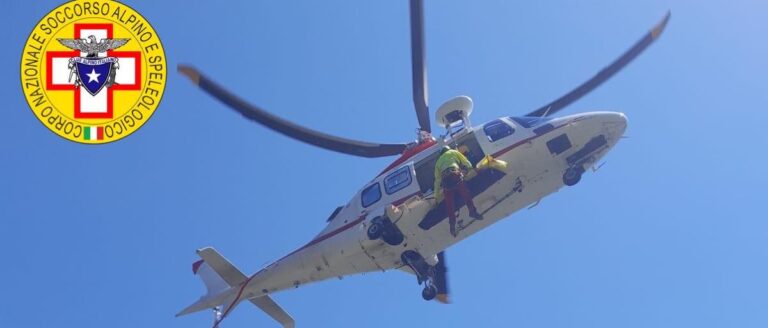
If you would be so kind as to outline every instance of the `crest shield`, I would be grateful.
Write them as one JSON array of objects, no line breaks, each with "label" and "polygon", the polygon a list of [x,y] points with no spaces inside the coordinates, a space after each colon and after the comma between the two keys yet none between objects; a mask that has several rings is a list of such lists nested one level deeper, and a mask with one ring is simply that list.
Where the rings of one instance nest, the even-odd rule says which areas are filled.
[{"label": "crest shield", "polygon": [[72,59],[75,65],[76,71],[80,86],[85,88],[89,94],[94,96],[100,92],[105,86],[109,87],[112,83],[111,79],[114,77],[113,71],[115,70],[116,58],[107,57],[107,58],[91,59],[76,57]]}]

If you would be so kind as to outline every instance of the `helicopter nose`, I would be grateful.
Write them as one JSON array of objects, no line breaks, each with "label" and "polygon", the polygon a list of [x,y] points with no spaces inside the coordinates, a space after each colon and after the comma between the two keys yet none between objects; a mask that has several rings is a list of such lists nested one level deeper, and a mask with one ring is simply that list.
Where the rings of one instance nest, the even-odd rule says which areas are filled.
[{"label": "helicopter nose", "polygon": [[580,131],[580,135],[587,140],[602,135],[609,144],[615,144],[623,136],[627,126],[627,118],[623,113],[615,112],[592,112],[579,115],[574,119],[569,120],[574,124],[575,131]]},{"label": "helicopter nose", "polygon": [[607,112],[598,114],[599,118],[598,118],[602,123],[603,129],[605,133],[611,139],[616,140],[622,137],[627,127],[628,123],[626,115],[622,113],[618,112]]},{"label": "helicopter nose", "polygon": [[607,120],[609,124],[614,124],[626,127],[628,121],[626,115],[623,113],[617,112],[613,112],[615,113],[607,113]]}]

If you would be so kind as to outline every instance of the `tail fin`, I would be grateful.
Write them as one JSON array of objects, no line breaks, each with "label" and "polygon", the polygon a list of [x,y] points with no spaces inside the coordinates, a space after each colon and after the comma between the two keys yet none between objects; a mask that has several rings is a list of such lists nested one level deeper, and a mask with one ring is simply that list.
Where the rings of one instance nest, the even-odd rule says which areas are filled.
[{"label": "tail fin", "polygon": [[[201,278],[207,289],[206,295],[202,296],[199,300],[180,312],[177,316],[183,315],[211,308],[225,308],[225,313],[216,319],[215,326],[241,301],[240,297],[249,280],[246,276],[213,248],[208,247],[196,251],[201,259],[193,264],[193,273]],[[291,316],[278,305],[268,296],[268,295],[265,295],[248,300],[285,327],[294,327],[295,323]]]}]

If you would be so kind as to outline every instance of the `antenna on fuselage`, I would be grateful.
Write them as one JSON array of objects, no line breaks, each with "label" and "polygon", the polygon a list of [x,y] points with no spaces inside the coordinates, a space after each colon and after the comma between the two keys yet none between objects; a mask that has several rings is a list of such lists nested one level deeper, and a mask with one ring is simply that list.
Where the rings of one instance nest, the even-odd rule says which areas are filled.
[{"label": "antenna on fuselage", "polygon": [[542,118],[546,117],[549,113],[552,107],[550,104],[549,108],[548,106],[546,110],[541,116],[541,118]]},{"label": "antenna on fuselage", "polygon": [[[473,102],[471,98],[467,96],[457,96],[447,101],[440,106],[436,112],[436,123],[447,130],[447,136],[452,136],[472,126],[469,118],[473,109]],[[452,131],[457,128],[456,132]]]}]

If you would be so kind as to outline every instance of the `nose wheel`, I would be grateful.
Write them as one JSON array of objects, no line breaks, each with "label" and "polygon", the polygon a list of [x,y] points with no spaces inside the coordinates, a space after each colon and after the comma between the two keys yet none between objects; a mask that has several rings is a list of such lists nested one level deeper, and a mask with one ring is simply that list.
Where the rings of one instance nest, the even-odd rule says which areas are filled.
[{"label": "nose wheel", "polygon": [[563,175],[563,183],[568,186],[574,186],[580,181],[582,176],[585,171],[581,165],[569,167]]}]

